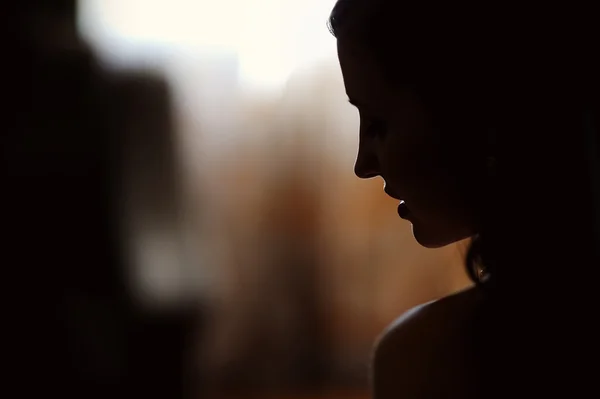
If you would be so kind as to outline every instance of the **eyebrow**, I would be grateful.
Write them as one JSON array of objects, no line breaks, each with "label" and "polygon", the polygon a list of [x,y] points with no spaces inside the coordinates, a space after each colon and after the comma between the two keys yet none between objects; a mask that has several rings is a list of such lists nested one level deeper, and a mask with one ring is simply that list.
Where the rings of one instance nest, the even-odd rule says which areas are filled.
[{"label": "eyebrow", "polygon": [[365,104],[361,104],[360,101],[358,101],[352,98],[349,98],[348,101],[350,104],[358,108],[367,108],[363,105]]},{"label": "eyebrow", "polygon": [[370,112],[371,109],[372,111],[372,108],[365,104],[353,98],[349,98],[348,101],[351,105],[355,106],[359,111],[366,112]]}]

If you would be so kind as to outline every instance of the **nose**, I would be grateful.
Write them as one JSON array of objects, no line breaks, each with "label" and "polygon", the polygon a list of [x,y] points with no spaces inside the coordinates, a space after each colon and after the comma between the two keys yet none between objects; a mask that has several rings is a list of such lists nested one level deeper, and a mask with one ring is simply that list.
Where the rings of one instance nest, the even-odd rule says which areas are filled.
[{"label": "nose", "polygon": [[373,150],[368,147],[363,141],[360,142],[357,158],[355,164],[354,171],[356,176],[362,179],[367,179],[375,177],[380,175],[379,166],[378,160],[376,155]]}]

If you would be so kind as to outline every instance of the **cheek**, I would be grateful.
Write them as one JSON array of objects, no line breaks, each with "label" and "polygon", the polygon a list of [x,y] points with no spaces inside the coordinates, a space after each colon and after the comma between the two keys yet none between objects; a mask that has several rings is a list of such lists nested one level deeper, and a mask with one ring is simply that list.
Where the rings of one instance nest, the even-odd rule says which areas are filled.
[{"label": "cheek", "polygon": [[403,139],[391,137],[382,144],[380,162],[383,176],[396,186],[398,190],[422,190],[427,187],[427,182],[435,179],[435,161],[436,155],[432,147],[423,141],[404,138]]}]

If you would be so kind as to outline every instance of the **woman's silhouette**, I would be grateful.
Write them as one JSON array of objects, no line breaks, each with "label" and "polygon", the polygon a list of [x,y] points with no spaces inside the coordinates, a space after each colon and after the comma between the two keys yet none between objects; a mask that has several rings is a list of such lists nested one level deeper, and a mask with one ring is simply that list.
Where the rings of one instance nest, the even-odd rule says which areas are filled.
[{"label": "woman's silhouette", "polygon": [[598,138],[594,125],[598,119],[598,62],[594,54],[594,33],[581,14],[570,20],[565,8],[554,14],[547,8],[528,15],[524,9],[507,11],[452,7],[442,9],[389,0],[338,0],[328,23],[338,42],[338,54],[347,94],[360,113],[360,141],[355,171],[359,178],[383,177],[387,194],[399,200],[398,215],[412,223],[414,237],[421,245],[435,249],[469,237],[473,238],[465,266],[476,284],[471,289],[417,307],[401,317],[382,336],[375,349],[372,379],[375,399],[400,398],[539,397],[553,394],[572,396],[594,381],[580,356],[596,359],[591,308],[594,285],[591,276],[598,262],[596,222]]}]

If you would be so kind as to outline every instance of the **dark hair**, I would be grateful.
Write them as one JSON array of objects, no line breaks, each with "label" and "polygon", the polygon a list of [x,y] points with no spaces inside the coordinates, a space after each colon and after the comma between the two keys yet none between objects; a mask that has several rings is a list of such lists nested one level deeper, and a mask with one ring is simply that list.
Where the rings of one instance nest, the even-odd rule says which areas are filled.
[{"label": "dark hair", "polygon": [[[339,0],[331,13],[328,24],[329,29],[338,39],[346,36],[363,41],[395,83],[411,87],[429,109],[434,120],[443,130],[453,126],[460,127],[461,135],[441,139],[461,142],[454,147],[482,155],[477,160],[482,166],[473,168],[473,173],[481,180],[480,229],[472,241],[466,257],[466,268],[471,279],[477,283],[495,280],[500,262],[500,247],[504,253],[512,246],[533,254],[540,250],[524,227],[522,241],[528,243],[520,246],[512,236],[514,229],[509,222],[520,211],[533,229],[541,229],[533,223],[540,222],[524,213],[538,211],[533,200],[529,209],[512,208],[512,202],[503,191],[516,186],[518,182],[531,186],[524,176],[536,170],[535,183],[552,178],[552,165],[539,154],[540,143],[553,145],[551,153],[564,153],[571,160],[560,166],[560,172],[572,169],[572,176],[587,174],[585,167],[577,160],[583,155],[578,136],[569,133],[581,131],[583,114],[598,87],[597,76],[598,61],[593,56],[593,36],[588,32],[574,31],[566,26],[553,26],[551,18],[535,20],[518,20],[517,13],[502,16],[498,10],[491,10],[494,14],[475,13],[475,9],[462,12],[454,3],[451,9],[433,11],[413,2],[349,0]],[[499,171],[491,179],[483,165],[491,150]],[[586,204],[588,193],[580,183],[574,183],[569,192],[578,193]],[[568,146],[553,142],[552,134],[573,137]],[[496,139],[491,147],[487,147],[490,132],[496,132]],[[511,261],[523,257],[520,253],[512,253]],[[540,199],[541,194],[532,190],[524,190]],[[515,148],[514,143],[523,143],[522,148]],[[517,273],[527,274],[525,269]]]}]

